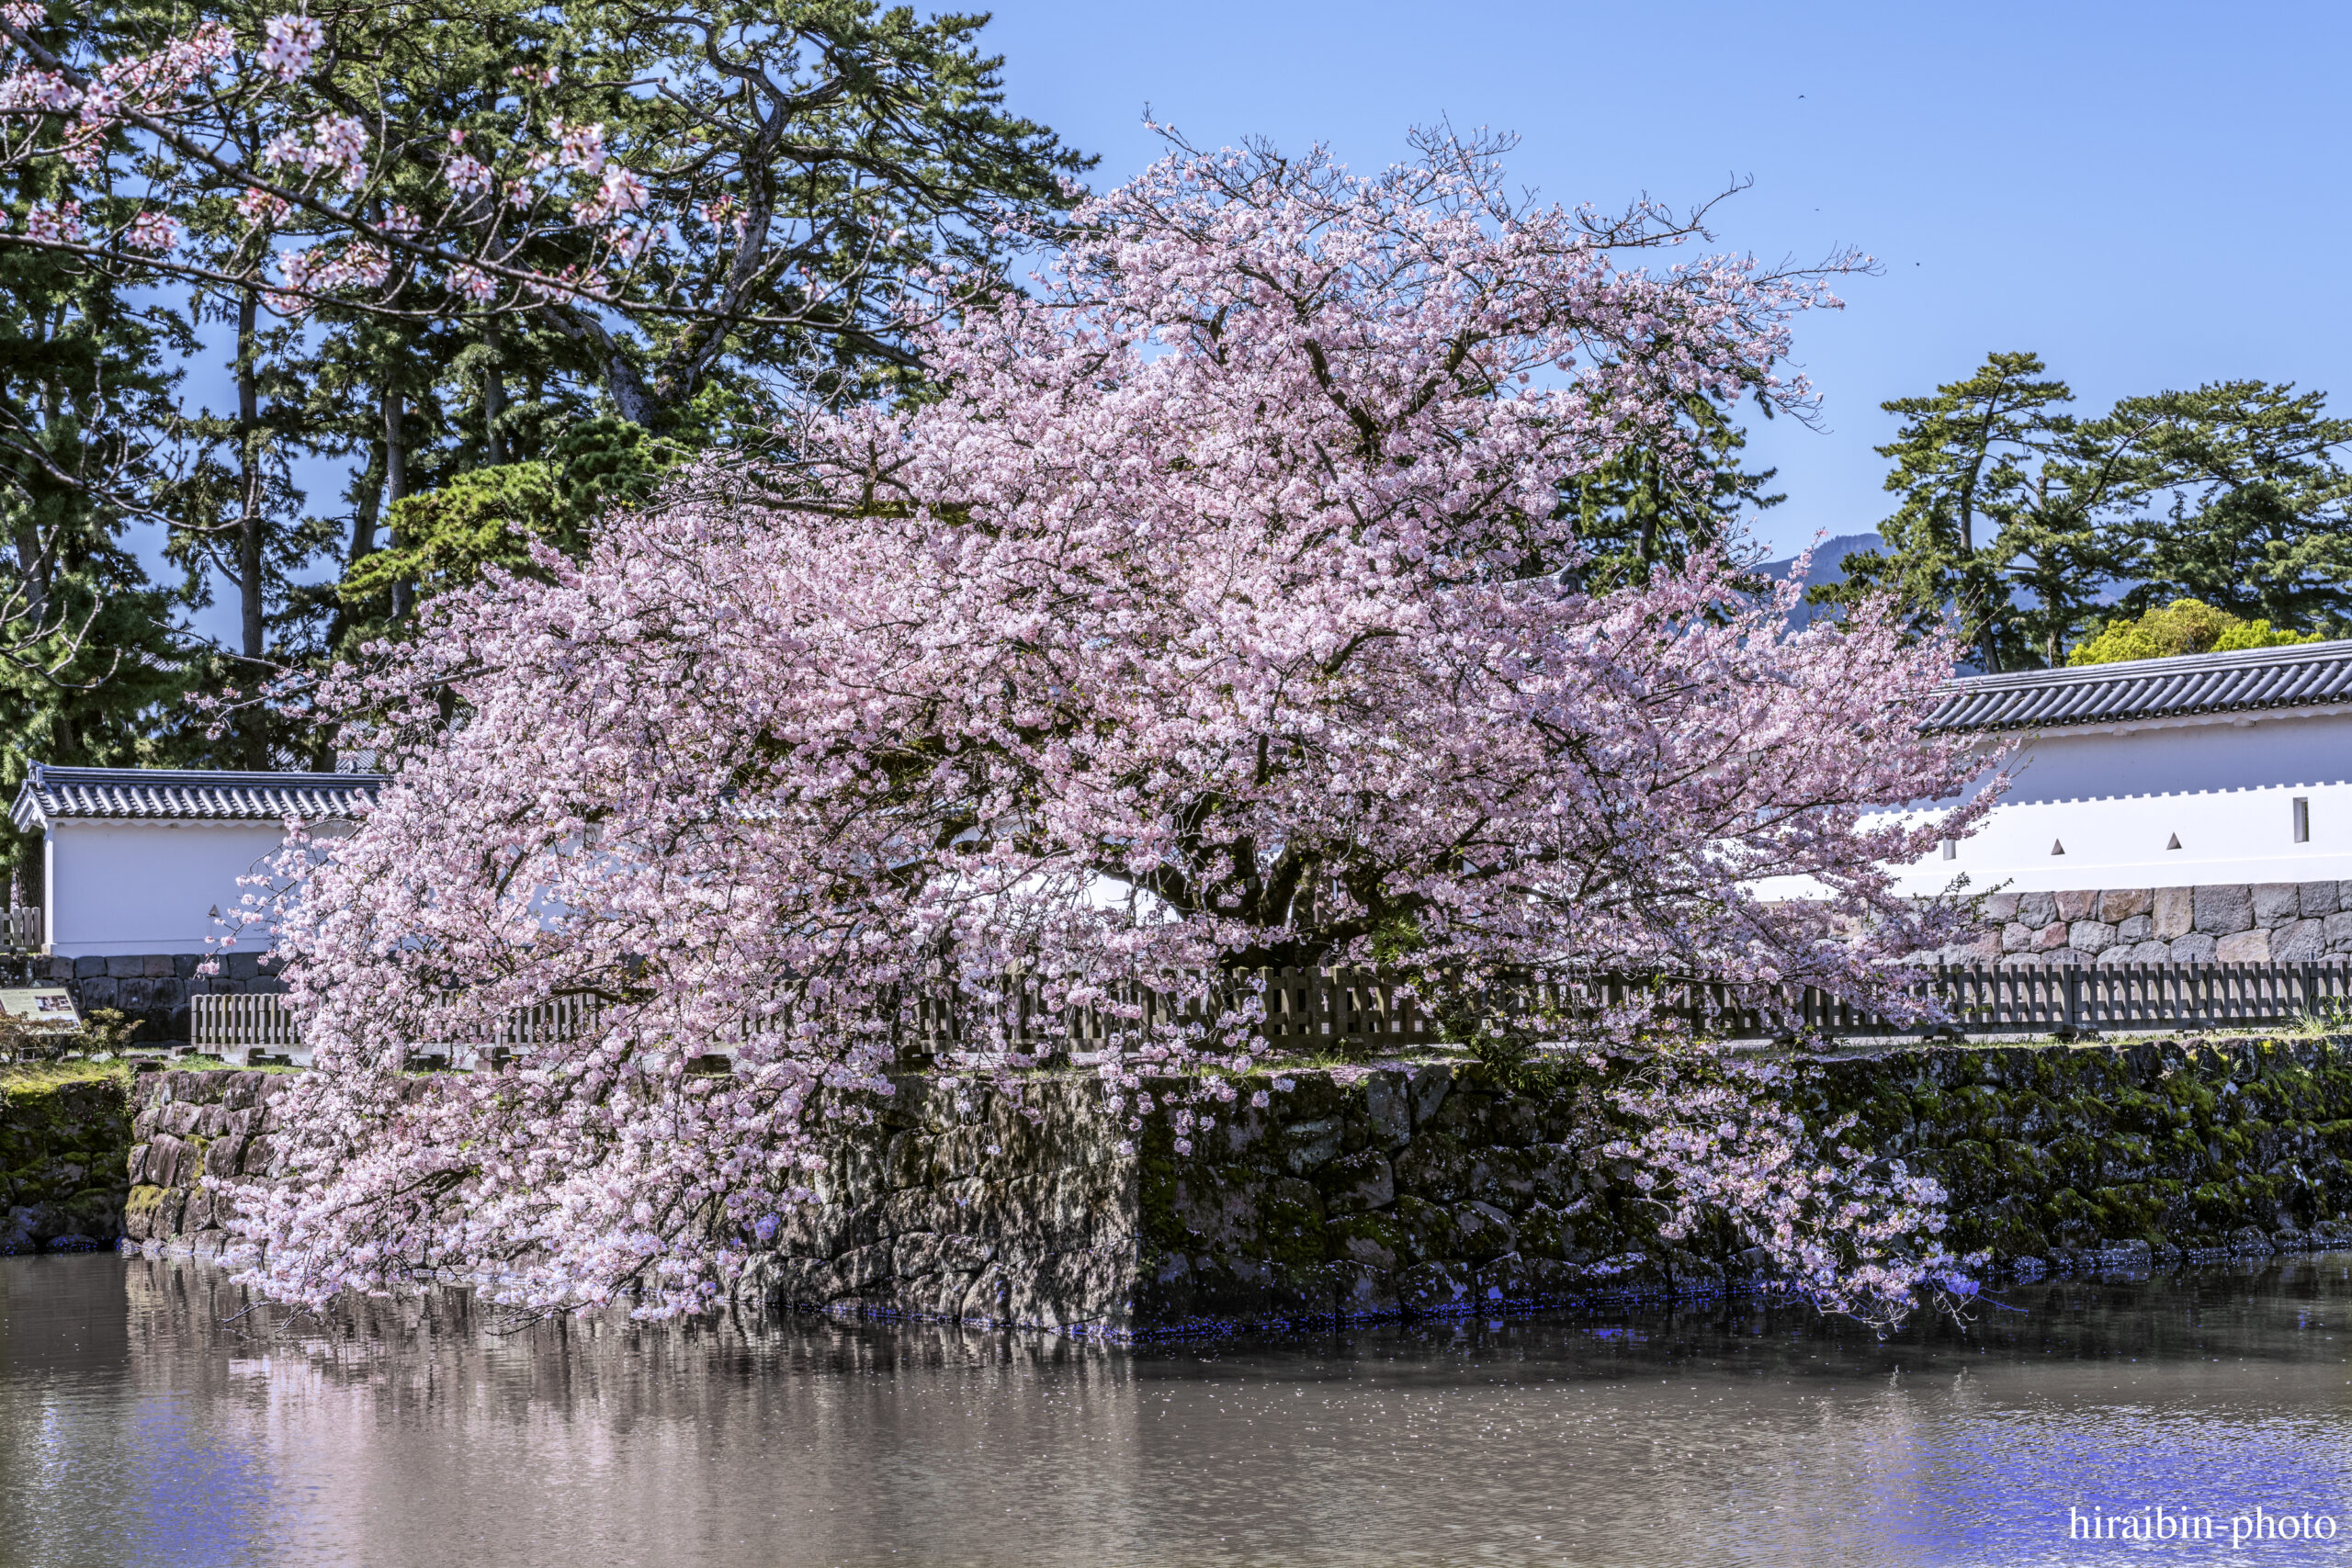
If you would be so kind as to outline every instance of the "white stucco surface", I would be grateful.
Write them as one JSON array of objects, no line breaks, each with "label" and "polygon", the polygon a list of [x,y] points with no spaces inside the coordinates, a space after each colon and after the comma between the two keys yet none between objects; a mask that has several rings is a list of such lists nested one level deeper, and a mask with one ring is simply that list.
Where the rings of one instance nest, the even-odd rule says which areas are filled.
[{"label": "white stucco surface", "polygon": [[[2290,711],[2030,734],[2011,764],[2016,781],[1978,833],[1955,844],[1951,860],[1934,857],[1903,871],[1905,891],[1932,894],[1964,872],[1975,892],[1999,886],[2020,891],[2352,879],[2352,711]],[[2308,801],[2309,840],[2296,842],[2294,801]]]},{"label": "white stucco surface", "polygon": [[[205,953],[207,940],[229,933],[209,912],[215,906],[229,915],[251,889],[239,887],[237,878],[261,872],[283,844],[284,829],[275,823],[63,820],[50,826],[46,845],[46,923],[50,951],[59,956]],[[239,940],[240,950],[255,951],[266,945],[254,932]]]}]

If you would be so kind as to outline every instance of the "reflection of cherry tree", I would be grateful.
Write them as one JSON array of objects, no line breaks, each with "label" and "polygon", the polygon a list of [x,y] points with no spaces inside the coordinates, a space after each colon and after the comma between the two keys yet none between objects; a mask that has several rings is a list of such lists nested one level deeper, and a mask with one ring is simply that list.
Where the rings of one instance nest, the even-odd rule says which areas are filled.
[{"label": "reflection of cherry tree", "polygon": [[1887,1324],[1901,1319],[1923,1293],[1950,1308],[1971,1298],[1985,1255],[1957,1256],[1944,1244],[1946,1191],[1938,1181],[1846,1140],[1857,1119],[1849,1113],[1823,1124],[1809,1122],[1792,1103],[1818,1093],[1804,1072],[1776,1062],[1747,1061],[1694,1051],[1659,1055],[1644,1064],[1610,1092],[1612,1107],[1631,1123],[1625,1134],[1602,1147],[1604,1156],[1633,1163],[1636,1191],[1658,1211],[1661,1236],[1671,1244],[1688,1241],[1718,1217],[1728,1217],[1743,1239],[1768,1255],[1765,1269],[1788,1292],[1826,1310]]},{"label": "reflection of cherry tree", "polygon": [[[1419,163],[1361,179],[1317,155],[1183,152],[1081,209],[1057,268],[947,320],[911,325],[941,396],[813,421],[792,465],[697,468],[588,558],[436,599],[418,639],[340,677],[325,694],[401,771],[356,836],[317,861],[278,923],[317,1066],[283,1100],[297,1180],[244,1198],[266,1288],[303,1301],[454,1269],[513,1302],[560,1306],[639,1290],[647,1311],[695,1309],[718,1298],[807,1187],[825,1125],[883,1077],[917,997],[953,995],[982,1019],[1009,972],[1032,976],[1050,1008],[1097,1007],[1121,1026],[1101,1074],[1119,1114],[1213,1113],[1264,1050],[1229,979],[1257,965],[1353,963],[1403,952],[1435,987],[1568,958],[1617,971],[1807,985],[1890,1006],[1894,955],[1936,937],[1881,870],[1973,825],[1975,805],[1929,827],[1872,825],[1871,806],[1960,795],[1975,766],[1960,742],[1917,732],[1951,658],[1875,606],[1783,637],[1790,590],[1755,601],[1719,558],[1599,597],[1577,591],[1562,485],[1637,441],[1696,466],[1672,433],[1684,398],[1751,389],[1787,404],[1806,389],[1776,375],[1792,312],[1828,302],[1820,279],[1718,254],[1655,271],[1634,264],[1694,231],[1645,208],[1621,220],[1509,202],[1487,150],[1433,140]],[[420,1097],[399,1075],[405,1049],[554,998],[602,999],[598,1027]],[[1759,902],[1758,880],[1797,874],[1825,889],[1813,906]],[[1184,1023],[1134,1007],[1137,985],[1204,1003]],[[716,1041],[738,1047],[731,1075],[688,1070]],[[1708,1193],[1746,1224],[1741,1184]]]}]

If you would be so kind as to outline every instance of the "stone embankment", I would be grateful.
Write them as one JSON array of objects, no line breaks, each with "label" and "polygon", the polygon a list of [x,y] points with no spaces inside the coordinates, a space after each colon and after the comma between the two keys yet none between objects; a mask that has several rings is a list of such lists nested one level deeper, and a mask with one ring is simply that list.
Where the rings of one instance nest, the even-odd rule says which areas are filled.
[{"label": "stone embankment", "polygon": [[68,1069],[0,1069],[0,1254],[42,1249],[78,1249],[111,1246],[123,1231],[130,1120],[125,1075]]},{"label": "stone embankment", "polygon": [[2312,882],[1994,894],[1983,900],[1981,920],[1971,937],[1932,954],[1941,964],[1990,965],[2274,964],[2352,961],[2352,882]]},{"label": "stone embankment", "polygon": [[[1661,1247],[1651,1206],[1612,1158],[1582,1069],[1559,1068],[1498,1083],[1457,1062],[1262,1076],[1181,1145],[1163,1111],[1136,1132],[1105,1111],[1097,1083],[1069,1075],[1030,1080],[1018,1105],[990,1093],[967,1116],[935,1079],[909,1077],[867,1126],[844,1134],[820,1184],[824,1201],[784,1227],[756,1273],[755,1289],[780,1303],[1127,1335],[1222,1323],[1454,1312],[1641,1292],[1707,1293],[1739,1287],[1754,1258],[1729,1235]],[[1954,1246],[1991,1250],[2004,1274],[2172,1264],[2352,1243],[2352,1058],[2334,1043],[2238,1043],[1920,1050],[1824,1062],[1804,1091],[1814,1112],[1859,1117],[1851,1140],[1937,1177],[1951,1190]],[[124,1235],[153,1253],[217,1247],[219,1180],[271,1172],[270,1103],[286,1076],[215,1070],[142,1074],[126,1111]]]},{"label": "stone embankment", "polygon": [[222,1180],[277,1174],[266,1130],[267,1100],[292,1081],[287,1075],[255,1071],[185,1069],[151,1072],[139,1077],[125,1169],[128,1184],[122,1239],[160,1251],[168,1245],[206,1256],[217,1254],[226,1236],[216,1203]]},{"label": "stone embankment", "polygon": [[0,955],[0,983],[14,987],[62,987],[69,991],[83,1017],[107,1008],[125,1014],[138,1026],[132,1039],[142,1044],[188,1042],[191,1038],[191,998],[197,996],[282,993],[286,986],[273,975],[267,953],[232,953],[219,955],[216,974],[198,974],[205,956],[190,953],[68,957],[36,954]]},{"label": "stone embankment", "polygon": [[271,972],[268,954],[232,953],[220,955],[215,975],[198,974],[202,955],[165,954],[49,959],[54,982],[66,983],[84,1014],[99,1008],[114,1008],[140,1022],[139,1042],[188,1042],[191,1038],[191,998],[199,995],[283,993],[285,987]]},{"label": "stone embankment", "polygon": [[[1216,1322],[1461,1311],[1633,1293],[1709,1293],[1738,1286],[1754,1258],[1728,1235],[1680,1248],[1658,1243],[1656,1209],[1605,1152],[1585,1079],[1569,1073],[1516,1086],[1490,1083],[1458,1063],[1397,1068],[1299,1072],[1271,1078],[1264,1110],[1238,1100],[1181,1149],[1164,1119],[1132,1135],[1101,1109],[1093,1085],[1066,1082],[1035,1104],[1036,1124],[996,1102],[977,1127],[943,1113],[933,1091],[904,1096],[833,1163],[823,1207],[782,1237],[770,1287],[795,1303],[1136,1332]],[[2204,1260],[2352,1244],[2352,1064],[2334,1046],[2235,1042],[2223,1045],[1928,1050],[1825,1063],[1808,1092],[1822,1115],[1857,1114],[1852,1141],[1942,1179],[1952,1193],[1953,1246],[1991,1251],[2006,1274]]]}]

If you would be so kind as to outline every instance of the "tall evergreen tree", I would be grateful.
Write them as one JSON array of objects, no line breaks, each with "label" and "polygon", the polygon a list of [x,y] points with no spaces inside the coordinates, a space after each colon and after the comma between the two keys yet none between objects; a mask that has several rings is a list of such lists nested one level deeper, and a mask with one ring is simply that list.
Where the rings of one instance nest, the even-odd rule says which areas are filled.
[{"label": "tall evergreen tree", "polygon": [[[0,793],[12,799],[31,760],[109,766],[161,760],[155,725],[187,686],[171,592],[151,581],[125,536],[169,474],[161,444],[174,416],[175,363],[194,343],[187,320],[161,301],[136,299],[107,276],[37,250],[0,251]],[[56,189],[28,191],[47,171],[17,171],[0,178],[10,217],[21,216],[28,198],[56,199]],[[7,858],[28,897],[39,889],[40,855],[2,828]]]},{"label": "tall evergreen tree", "polygon": [[2352,610],[2352,479],[2337,457],[2352,441],[2352,420],[2327,416],[2322,391],[2296,392],[2292,385],[2248,380],[2219,383],[2119,402],[2116,418],[2146,423],[2149,451],[2169,504],[2131,523],[2127,539],[2132,574],[2141,580],[2123,601],[2133,613],[2188,596],[2240,617],[2265,619],[2282,630],[2342,629]]},{"label": "tall evergreen tree", "polygon": [[[910,296],[1001,286],[1008,225],[1068,206],[1089,160],[1003,107],[999,61],[977,47],[985,17],[814,0],[758,7],[724,0],[660,13],[594,0],[554,9],[511,0],[368,0],[313,12],[291,34],[277,0],[121,0],[106,7],[0,17],[5,51],[78,89],[130,62],[134,75],[225,27],[233,52],[209,42],[188,87],[132,103],[74,159],[74,107],[24,105],[0,164],[51,216],[0,229],[0,248],[141,297],[185,286],[197,297],[166,362],[193,369],[149,424],[177,448],[124,491],[126,513],[168,523],[187,602],[233,608],[233,632],[180,655],[178,674],[210,694],[251,694],[262,677],[402,623],[420,588],[517,553],[514,531],[484,533],[484,498],[565,497],[553,516],[514,520],[572,545],[605,495],[628,492],[680,446],[764,441],[795,407],[892,394],[921,378],[899,327]],[[153,719],[150,739],[174,755],[245,765],[321,756],[297,723],[236,705]],[[312,507],[292,481],[337,462],[349,467],[345,493]],[[311,581],[324,563],[361,579],[354,594]],[[64,194],[84,198],[88,222],[56,221]],[[478,475],[451,505],[409,505]]]},{"label": "tall evergreen tree", "polygon": [[1695,395],[1683,400],[1676,435],[1707,457],[1705,483],[1686,480],[1687,465],[1669,464],[1653,441],[1634,446],[1565,489],[1562,502],[1576,523],[1577,537],[1591,553],[1582,569],[1586,582],[1594,590],[1647,581],[1654,570],[1679,570],[1696,551],[1724,547],[1744,513],[1764,511],[1786,500],[1782,494],[1765,494],[1776,470],[1747,471],[1739,466],[1747,434],[1717,402]]},{"label": "tall evergreen tree", "polygon": [[1922,620],[1951,618],[1986,671],[2058,664],[2078,632],[2093,623],[2103,588],[2127,558],[2110,525],[2115,513],[2144,491],[2154,470],[2146,450],[2152,422],[2122,412],[2086,423],[2063,411],[2074,394],[2030,353],[1994,353],[1970,378],[1939,387],[1933,396],[1894,400],[1882,406],[1906,421],[1879,454],[1894,460],[1885,488],[1903,497],[1895,513],[1880,525],[1884,548],[1847,557],[1845,582],[1815,591],[1816,600],[1849,604],[1867,592],[1894,592]]}]

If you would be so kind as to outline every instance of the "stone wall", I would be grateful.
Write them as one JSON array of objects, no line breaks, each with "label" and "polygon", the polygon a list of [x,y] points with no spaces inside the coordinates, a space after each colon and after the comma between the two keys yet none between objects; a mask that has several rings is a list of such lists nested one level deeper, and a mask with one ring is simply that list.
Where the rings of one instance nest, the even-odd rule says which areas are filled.
[{"label": "stone wall", "polygon": [[[1030,1081],[1020,1107],[992,1094],[967,1118],[933,1080],[914,1077],[841,1144],[819,1183],[823,1203],[788,1224],[754,1273],[752,1289],[781,1303],[1124,1335],[1227,1323],[1456,1312],[1647,1292],[1704,1293],[1738,1287],[1756,1259],[1728,1233],[1664,1247],[1628,1169],[1606,1157],[1584,1070],[1563,1066],[1513,1086],[1486,1080],[1464,1064],[1305,1071],[1258,1079],[1182,1148],[1163,1115],[1136,1133],[1103,1111],[1096,1083],[1068,1075]],[[1815,1112],[1860,1118],[1853,1140],[1939,1178],[1952,1190],[1955,1245],[1990,1249],[2009,1275],[2126,1262],[2161,1264],[2352,1242],[2352,1063],[2331,1043],[2233,1043],[1926,1050],[1823,1063],[1806,1093]],[[125,1234],[154,1251],[219,1246],[209,1183],[220,1174],[267,1174],[269,1101],[284,1076],[209,1071],[151,1073],[141,1080]]]},{"label": "stone wall", "polygon": [[121,1235],[126,1242],[182,1248],[201,1255],[218,1254],[224,1236],[214,1206],[220,1179],[276,1175],[266,1133],[266,1101],[292,1080],[284,1074],[229,1069],[174,1069],[142,1073],[137,1080],[125,1168],[128,1188]]},{"label": "stone wall", "polygon": [[41,1249],[76,1249],[112,1245],[123,1227],[130,1121],[125,1074],[60,1068],[0,1068],[0,1254]]},{"label": "stone wall", "polygon": [[2312,882],[1996,894],[1983,900],[1983,919],[1973,938],[1939,951],[1936,959],[1953,964],[2071,964],[2352,962],[2352,883]]},{"label": "stone wall", "polygon": [[197,967],[207,960],[200,954],[132,954],[73,958],[43,955],[13,961],[7,977],[10,984],[65,986],[72,993],[83,1015],[100,1008],[115,1009],[140,1021],[139,1043],[186,1042],[191,1038],[189,999],[193,995],[282,992],[285,985],[272,975],[266,953],[236,953],[221,955],[219,975],[198,976]]}]

